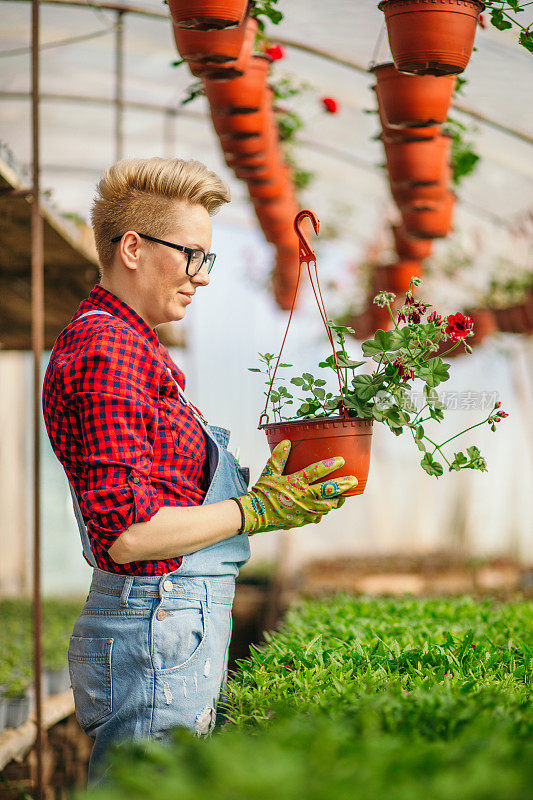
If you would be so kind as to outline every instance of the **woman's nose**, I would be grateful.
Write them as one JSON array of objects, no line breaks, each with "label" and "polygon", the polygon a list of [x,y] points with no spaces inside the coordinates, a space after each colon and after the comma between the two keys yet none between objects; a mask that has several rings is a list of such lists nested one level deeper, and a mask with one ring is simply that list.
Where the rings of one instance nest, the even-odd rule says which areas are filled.
[{"label": "woman's nose", "polygon": [[191,281],[200,285],[208,285],[210,282],[207,266],[205,263],[201,268],[191,279]]}]

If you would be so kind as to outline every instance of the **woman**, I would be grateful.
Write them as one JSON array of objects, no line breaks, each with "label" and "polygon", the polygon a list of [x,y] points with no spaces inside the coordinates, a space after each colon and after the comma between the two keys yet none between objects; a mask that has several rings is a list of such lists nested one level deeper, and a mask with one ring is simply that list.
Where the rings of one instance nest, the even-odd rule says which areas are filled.
[{"label": "woman", "polygon": [[153,331],[161,323],[182,319],[198,288],[207,286],[215,257],[210,251],[212,231],[210,215],[231,198],[226,184],[197,161],[154,159],[120,161],[104,173],[94,202],[92,220],[101,269],[100,280],[55,342],[44,379],[43,412],[51,443],[68,476],[86,560],[93,566],[92,586],[69,643],[69,664],[77,717],[84,730],[95,741],[89,768],[89,782],[103,781],[106,751],[113,742],[128,738],[161,738],[175,725],[185,726],[199,735],[209,734],[215,722],[217,702],[226,677],[235,577],[250,555],[248,536],[257,532],[291,528],[318,521],[323,514],[345,502],[340,494],[357,483],[355,477],[310,485],[344,463],[342,459],[320,462],[294,475],[281,475],[291,445],[287,440],[276,447],[256,485],[248,492],[248,473],[227,450],[229,431],[209,425],[183,392],[185,379]]}]

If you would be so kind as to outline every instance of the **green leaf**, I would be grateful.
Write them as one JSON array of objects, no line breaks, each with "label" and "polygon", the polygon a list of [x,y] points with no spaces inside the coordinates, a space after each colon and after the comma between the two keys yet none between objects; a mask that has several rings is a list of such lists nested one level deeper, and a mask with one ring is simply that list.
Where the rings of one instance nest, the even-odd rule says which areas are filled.
[{"label": "green leaf", "polygon": [[420,463],[423,469],[430,475],[438,477],[442,476],[443,472],[443,467],[439,462],[435,461],[432,454],[426,452]]},{"label": "green leaf", "polygon": [[379,390],[382,386],[382,378],[365,374],[363,375],[355,376],[352,381],[352,385],[358,398],[364,400],[370,400]]},{"label": "green leaf", "polygon": [[295,385],[298,386],[303,386],[305,382],[302,378],[292,378],[290,382]]},{"label": "green leaf", "polygon": [[336,324],[332,321],[328,319],[327,324],[329,328],[337,332],[346,333],[355,333],[354,329],[350,327],[340,324]]},{"label": "green leaf", "polygon": [[292,364],[284,363],[280,363],[279,366],[281,368],[288,368],[293,366]]},{"label": "green leaf", "polygon": [[302,376],[304,380],[311,384],[313,383],[314,379],[313,375],[309,373],[303,373]]},{"label": "green leaf", "polygon": [[418,441],[424,437],[424,429],[422,425],[418,425],[415,432],[415,437]]},{"label": "green leaf", "polygon": [[519,44],[526,48],[529,52],[533,53],[533,31],[524,30],[520,32],[519,39]]},{"label": "green leaf", "polygon": [[367,341],[362,344],[362,350],[364,355],[368,357],[379,353],[383,353],[391,349],[390,345],[393,341],[392,331],[385,331],[381,329],[378,329],[375,334],[373,339]]},{"label": "green leaf", "polygon": [[249,371],[256,373],[260,373],[262,371],[258,368],[248,368],[248,372]]},{"label": "green leaf", "polygon": [[504,19],[502,10],[497,9],[491,9],[491,22],[493,26],[502,31],[508,29],[512,28],[512,24],[508,20]]},{"label": "green leaf", "polygon": [[448,380],[449,376],[448,372],[449,368],[449,364],[444,364],[440,357],[436,357],[428,360],[418,371],[418,376],[425,381],[427,385],[433,388],[442,382]]},{"label": "green leaf", "polygon": [[346,357],[342,353],[339,355],[337,355],[337,362],[339,367],[350,368],[354,369],[366,363],[365,361],[354,361]]}]

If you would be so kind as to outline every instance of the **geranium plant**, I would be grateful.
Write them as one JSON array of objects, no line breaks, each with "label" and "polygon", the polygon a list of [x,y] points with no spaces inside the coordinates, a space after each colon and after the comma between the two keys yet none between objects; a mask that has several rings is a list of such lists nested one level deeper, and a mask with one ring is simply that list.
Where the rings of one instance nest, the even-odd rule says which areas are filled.
[{"label": "geranium plant", "polygon": [[[430,305],[415,298],[413,290],[421,281],[413,277],[403,305],[393,314],[392,306],[396,295],[382,290],[374,299],[375,304],[388,310],[393,326],[391,330],[376,330],[374,337],[361,344],[365,360],[353,360],[346,349],[346,335],[354,331],[349,327],[328,321],[328,325],[336,339],[336,351],[318,364],[318,368],[338,372],[341,392],[328,391],[327,380],[307,372],[299,376],[273,378],[274,354],[268,353],[260,354],[261,367],[249,370],[265,374],[267,386],[274,382],[271,395],[276,421],[311,420],[337,416],[343,411],[351,418],[374,420],[386,424],[397,437],[407,431],[422,454],[421,466],[429,474],[439,478],[447,465],[449,472],[468,468],[486,471],[486,462],[476,445],[450,453],[446,446],[468,431],[486,424],[494,431],[497,423],[509,415],[501,409],[501,402],[496,402],[485,418],[439,443],[433,433],[423,427],[428,423],[443,422],[446,406],[439,399],[437,388],[449,379],[449,364],[434,354],[445,344],[444,356],[460,347],[471,353],[468,339],[474,331],[470,317],[457,313],[443,318],[435,311],[429,311]],[[423,401],[419,410],[413,400],[414,382],[421,384]],[[288,369],[291,364],[279,364],[277,368]],[[292,392],[297,389],[301,394],[298,398]]]}]

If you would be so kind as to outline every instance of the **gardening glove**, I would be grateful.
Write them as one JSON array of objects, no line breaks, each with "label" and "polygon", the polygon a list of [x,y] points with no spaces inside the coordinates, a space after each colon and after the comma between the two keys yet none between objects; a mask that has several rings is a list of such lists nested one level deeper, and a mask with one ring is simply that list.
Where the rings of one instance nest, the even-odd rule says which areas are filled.
[{"label": "gardening glove", "polygon": [[243,521],[240,533],[254,534],[260,532],[299,527],[311,522],[318,523],[322,516],[334,508],[338,508],[346,501],[340,494],[358,485],[357,477],[349,476],[312,485],[311,483],[342,467],[345,463],[343,457],[331,458],[314,463],[303,469],[289,475],[282,475],[291,447],[291,440],[283,440],[274,449],[256,484],[244,495],[235,499],[241,508]]}]

